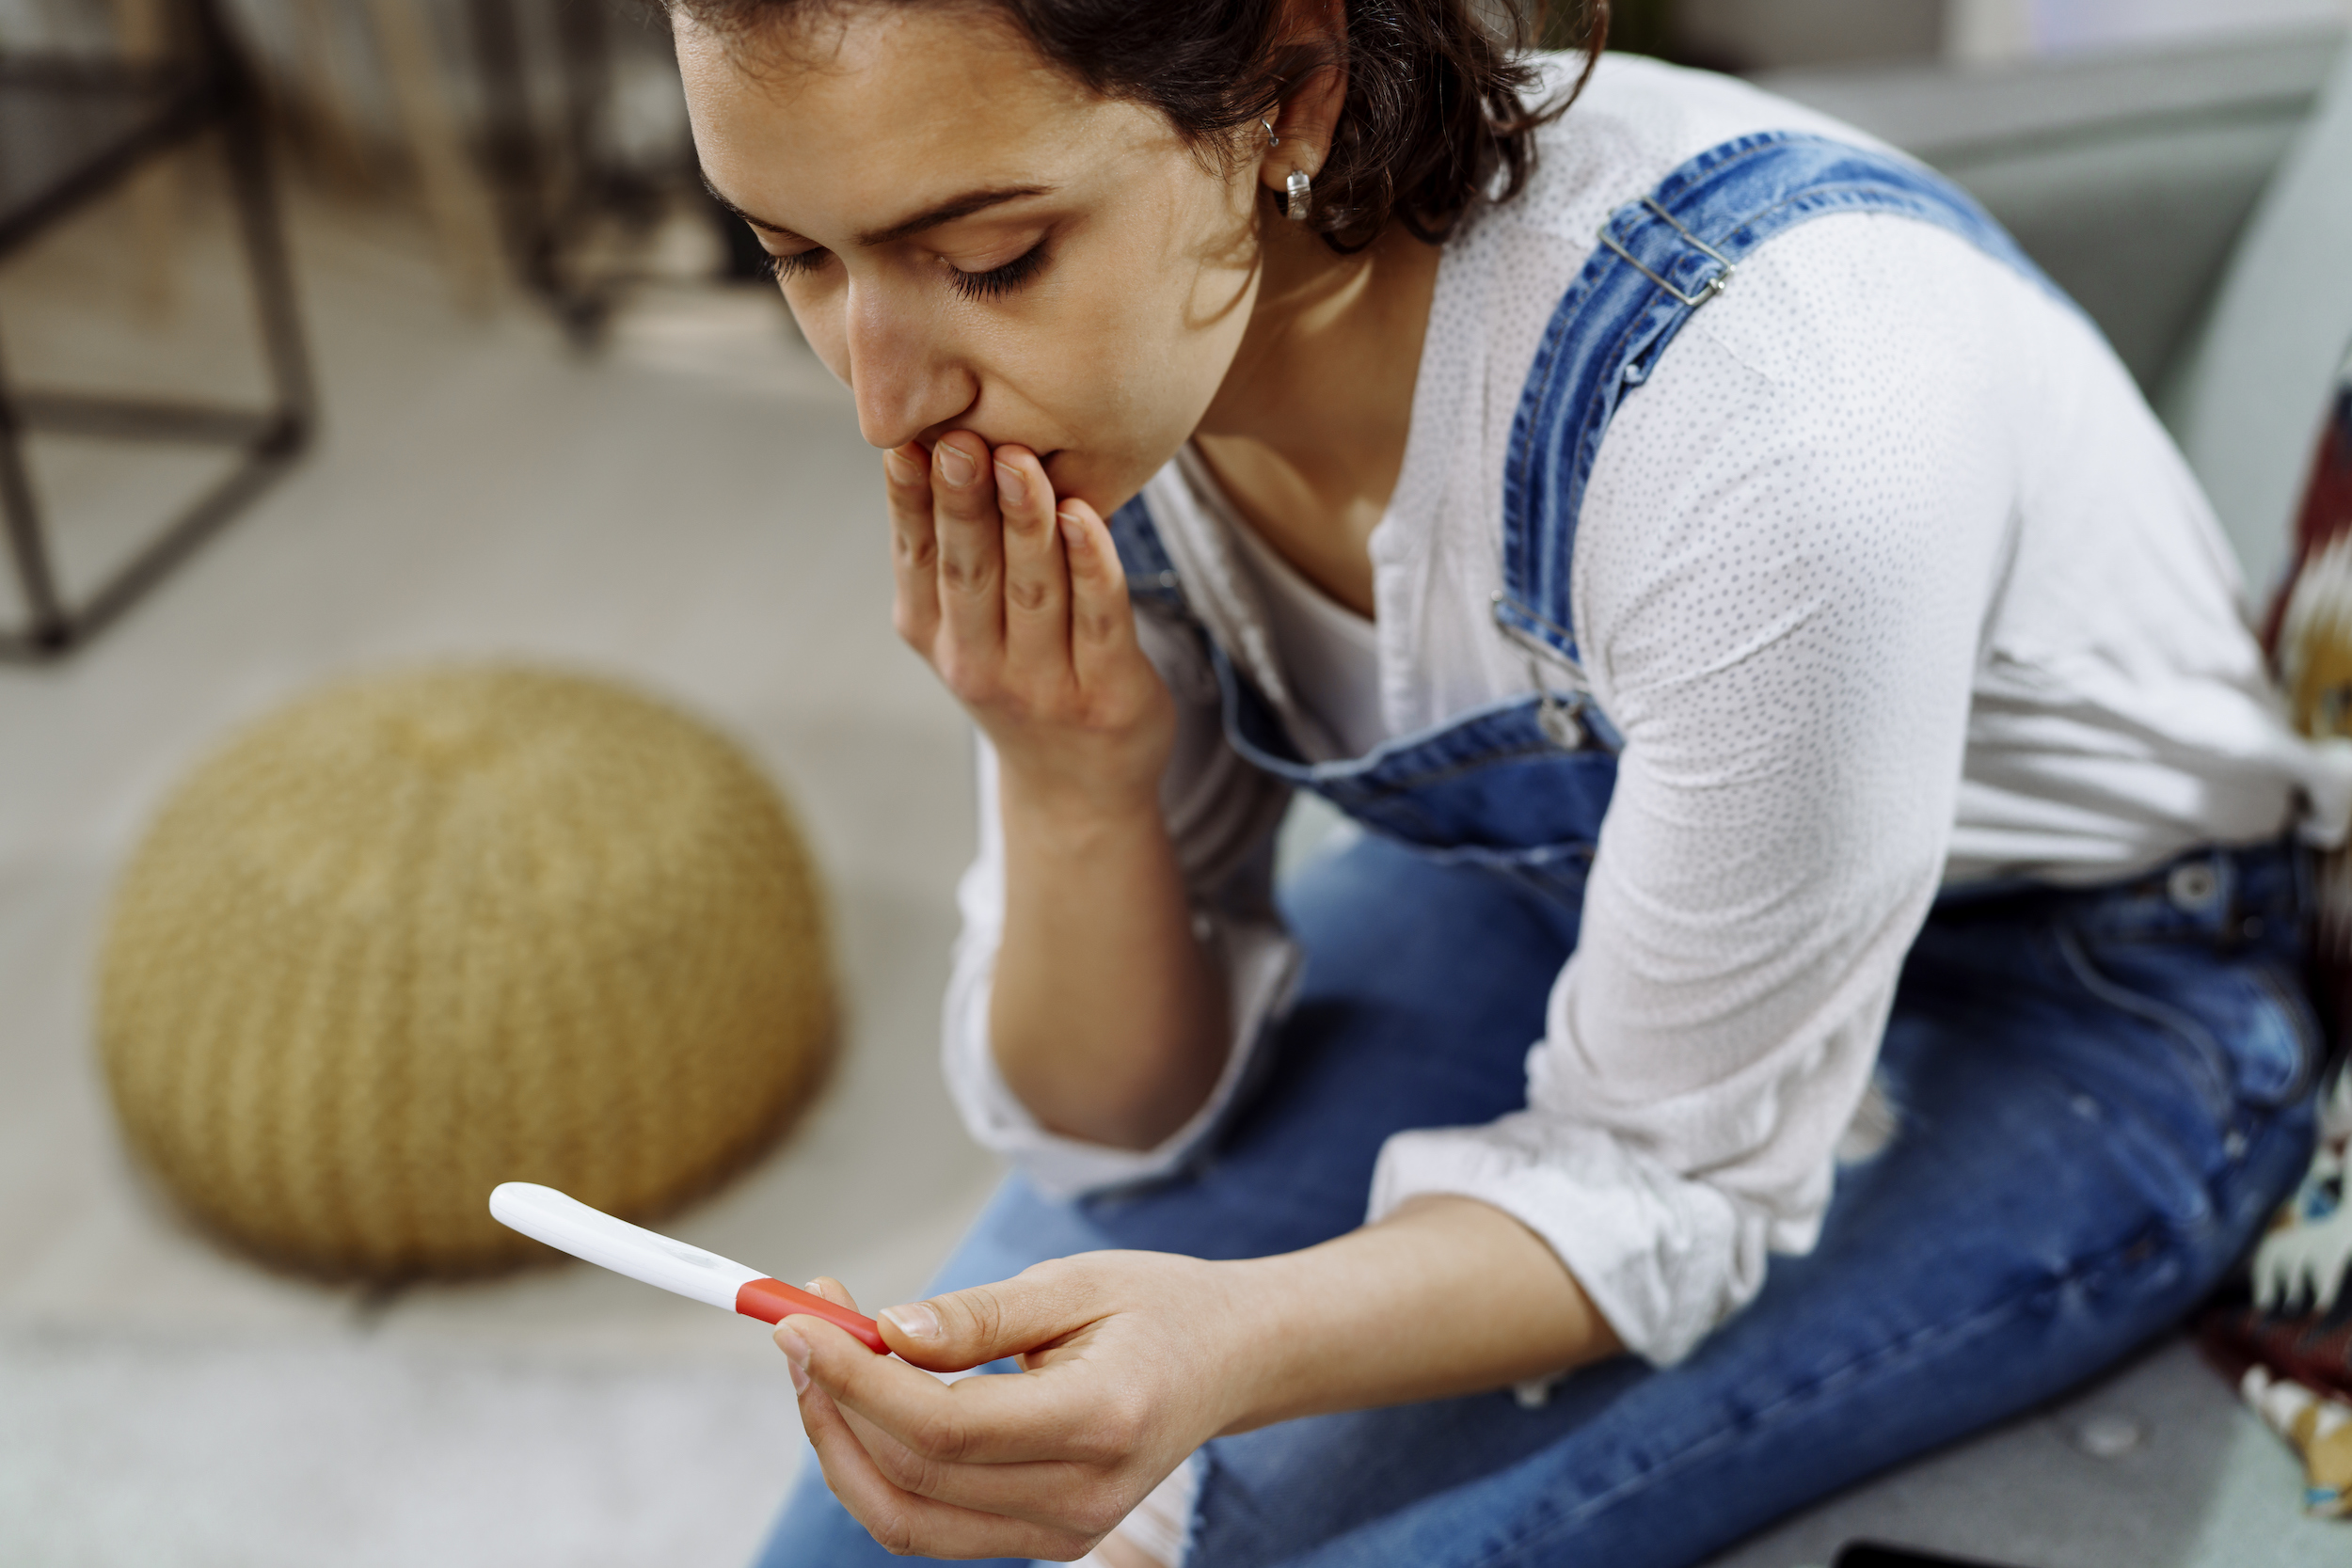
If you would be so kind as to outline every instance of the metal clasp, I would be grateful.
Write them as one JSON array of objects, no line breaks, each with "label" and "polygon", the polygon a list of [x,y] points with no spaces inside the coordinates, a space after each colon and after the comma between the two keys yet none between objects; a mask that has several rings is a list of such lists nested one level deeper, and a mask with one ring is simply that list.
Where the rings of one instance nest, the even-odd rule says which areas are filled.
[{"label": "metal clasp", "polygon": [[1598,231],[1598,241],[1645,276],[1685,308],[1695,309],[1723,292],[1737,267],[1731,260],[1692,233],[1651,197],[1642,197],[1641,203],[1682,235],[1692,245],[1721,264],[1721,271],[1708,278],[1695,293],[1686,293],[1631,254],[1613,235],[1606,223]]},{"label": "metal clasp", "polygon": [[[1594,738],[1578,713],[1589,697],[1590,689],[1580,663],[1568,654],[1516,624],[1505,611],[1516,613],[1558,635],[1564,642],[1573,642],[1572,634],[1499,590],[1490,594],[1490,610],[1498,629],[1527,655],[1529,677],[1538,697],[1537,724],[1548,739],[1565,752],[1582,750]],[[1565,699],[1546,685],[1539,658],[1548,659],[1567,675],[1571,693]]]}]

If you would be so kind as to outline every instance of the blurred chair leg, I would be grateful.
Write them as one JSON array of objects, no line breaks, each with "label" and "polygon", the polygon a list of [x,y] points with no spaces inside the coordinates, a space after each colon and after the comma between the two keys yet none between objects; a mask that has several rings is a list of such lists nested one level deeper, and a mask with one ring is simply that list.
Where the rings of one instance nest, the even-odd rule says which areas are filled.
[{"label": "blurred chair leg", "polygon": [[[308,442],[314,418],[315,395],[269,166],[258,88],[249,73],[237,69],[226,87],[233,99],[221,129],[222,143],[277,406],[259,418],[231,416],[246,451],[242,464],[182,512],[152,542],[122,566],[65,622],[70,641],[91,639],[247,506],[282,473]],[[198,430],[184,415],[151,422],[159,436],[174,423],[187,436]]]},{"label": "blurred chair leg", "polygon": [[604,11],[596,0],[557,0],[553,20],[564,85],[564,148],[571,166],[570,198],[574,204],[599,198],[594,187],[599,162],[600,123],[612,90],[612,71]]},{"label": "blurred chair leg", "polygon": [[[23,633],[0,634],[0,658],[32,660],[56,657],[92,639],[244,509],[284,470],[308,442],[314,420],[315,395],[270,172],[258,88],[249,76],[232,65],[223,89],[230,99],[221,129],[222,146],[276,404],[266,411],[249,412],[187,404],[59,393],[16,398],[0,365],[0,512],[5,512],[8,546],[28,614]],[[195,499],[80,603],[70,605],[59,591],[22,451],[22,434],[36,421],[51,428],[123,439],[235,443],[243,459],[229,474]]]},{"label": "blurred chair leg", "polygon": [[267,161],[266,147],[254,87],[248,79],[234,86],[239,102],[222,129],[224,149],[277,406],[261,415],[191,408],[125,412],[128,423],[152,438],[209,440],[231,438],[244,446],[244,459],[228,476],[197,499],[80,606],[61,611],[56,650],[88,641],[244,510],[288,467],[308,443],[314,420],[315,395]]},{"label": "blurred chair leg", "polygon": [[524,71],[520,31],[513,0],[469,0],[468,9],[483,94],[483,116],[489,166],[507,252],[524,287],[552,300],[560,293],[546,211],[547,182],[536,143]]},{"label": "blurred chair leg", "polygon": [[4,516],[9,551],[25,616],[20,631],[0,632],[0,657],[39,659],[62,651],[69,640],[68,619],[56,592],[38,504],[24,458],[22,439],[24,424],[7,382],[5,361],[0,359],[0,516]]},{"label": "blurred chair leg", "polygon": [[553,17],[564,87],[564,147],[568,179],[548,219],[548,274],[555,287],[548,296],[577,345],[589,348],[597,341],[613,302],[610,286],[600,286],[593,270],[564,265],[566,245],[558,244],[559,233],[570,244],[589,235],[600,240],[608,223],[628,224],[628,211],[640,195],[613,172],[602,150],[604,122],[612,91],[612,70],[607,14],[602,0],[556,0]]},{"label": "blurred chair leg", "polygon": [[499,248],[485,196],[468,161],[456,117],[443,88],[424,23],[415,0],[370,0],[370,12],[397,109],[412,153],[426,206],[461,308],[485,311],[494,302],[500,265]]}]

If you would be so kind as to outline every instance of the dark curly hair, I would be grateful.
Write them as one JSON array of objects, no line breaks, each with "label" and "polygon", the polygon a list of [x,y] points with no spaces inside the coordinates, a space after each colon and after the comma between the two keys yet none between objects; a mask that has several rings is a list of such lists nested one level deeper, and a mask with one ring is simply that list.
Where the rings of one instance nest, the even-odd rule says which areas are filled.
[{"label": "dark curly hair", "polygon": [[[1583,50],[1586,64],[1570,89],[1547,104],[1527,102],[1539,78],[1525,51],[1544,33],[1544,0],[1343,0],[1344,41],[1304,43],[1279,37],[1283,0],[864,0],[870,4],[956,4],[994,8],[1017,25],[1050,60],[1098,93],[1156,108],[1199,152],[1231,160],[1261,117],[1272,114],[1288,84],[1329,64],[1343,66],[1347,87],[1332,147],[1316,177],[1311,223],[1333,249],[1344,254],[1368,246],[1393,219],[1425,243],[1439,243],[1482,195],[1506,200],[1523,186],[1535,161],[1534,131],[1565,111],[1587,79],[1606,39],[1610,0],[1573,0],[1549,34]],[[660,0],[671,9],[729,39],[751,40],[817,11],[844,9],[858,0]]]}]

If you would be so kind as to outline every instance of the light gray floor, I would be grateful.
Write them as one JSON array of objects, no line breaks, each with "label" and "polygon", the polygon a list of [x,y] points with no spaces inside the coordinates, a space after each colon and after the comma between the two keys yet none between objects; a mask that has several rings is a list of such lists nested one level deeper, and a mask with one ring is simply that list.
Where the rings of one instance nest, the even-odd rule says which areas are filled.
[{"label": "light gray floor", "polygon": [[[87,1055],[88,974],[110,875],[170,782],[229,725],[331,673],[425,657],[520,655],[625,673],[713,718],[751,745],[800,804],[833,883],[854,1018],[843,1072],[790,1145],[672,1229],[787,1276],[834,1271],[873,1304],[909,1295],[982,1196],[994,1172],[954,1126],[932,1060],[955,877],[971,846],[967,748],[960,717],[887,631],[887,581],[869,456],[841,396],[782,334],[764,299],[669,299],[634,315],[614,356],[580,362],[525,309],[483,323],[452,316],[416,239],[397,222],[298,203],[299,256],[326,380],[328,435],[305,467],[100,644],[59,672],[0,672],[0,1563],[27,1568],[738,1564],[750,1552],[797,1462],[797,1425],[775,1353],[752,1326],[585,1268],[378,1296],[267,1275],[191,1235],[125,1164]],[[1822,1562],[1845,1537],[1871,1533],[2053,1568],[2344,1562],[2352,1536],[2297,1518],[2293,1461],[2176,1345],[2078,1402],[1905,1470],[1750,1543],[1719,1568]],[[179,269],[189,294],[172,331],[133,329],[126,226],[96,218],[0,277],[0,320],[23,381],[136,373],[151,385],[210,385],[235,362],[239,311],[200,222]],[[41,476],[68,507],[69,560],[85,572],[190,465],[49,446]],[[2074,1433],[2095,1416],[2128,1418],[2139,1439],[2114,1459],[2087,1455]]]}]

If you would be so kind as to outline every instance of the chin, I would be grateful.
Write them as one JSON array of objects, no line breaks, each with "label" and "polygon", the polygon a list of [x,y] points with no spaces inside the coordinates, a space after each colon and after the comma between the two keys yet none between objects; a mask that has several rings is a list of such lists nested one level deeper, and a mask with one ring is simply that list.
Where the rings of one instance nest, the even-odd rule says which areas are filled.
[{"label": "chin", "polygon": [[1104,502],[1106,498],[1098,467],[1082,454],[1070,449],[1061,449],[1043,455],[1041,461],[1057,499],[1080,499],[1105,516]]},{"label": "chin", "polygon": [[1110,463],[1067,448],[1048,454],[1042,462],[1057,499],[1076,499],[1084,501],[1105,520],[1142,488],[1153,470],[1131,472],[1129,465]]}]

